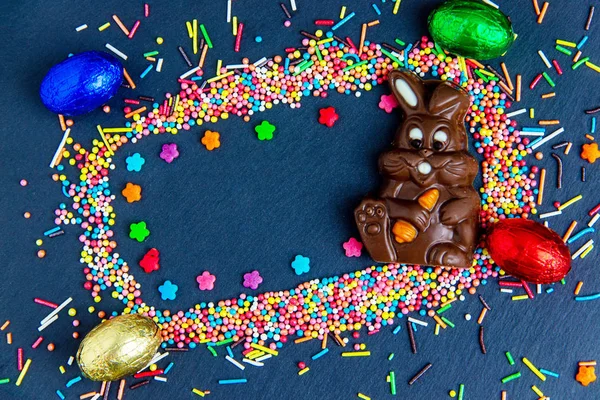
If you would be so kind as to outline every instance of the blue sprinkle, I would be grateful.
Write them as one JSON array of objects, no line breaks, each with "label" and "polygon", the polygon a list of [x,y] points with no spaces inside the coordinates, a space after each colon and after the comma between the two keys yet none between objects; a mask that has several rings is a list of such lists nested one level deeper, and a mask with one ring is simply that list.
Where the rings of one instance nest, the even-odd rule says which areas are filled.
[{"label": "blue sprinkle", "polygon": [[592,120],[591,133],[594,134],[596,129],[596,117],[593,117]]},{"label": "blue sprinkle", "polygon": [[172,361],[166,368],[164,371],[165,376],[172,368],[174,364]]},{"label": "blue sprinkle", "polygon": [[312,356],[312,360],[315,360],[321,357],[329,352],[329,350],[330,349],[326,348],[324,349],[318,353]]},{"label": "blue sprinkle", "polygon": [[401,328],[400,324],[399,326],[398,326],[393,330],[393,334],[396,335],[399,331],[400,333]]},{"label": "blue sprinkle", "polygon": [[65,398],[65,397],[60,390],[56,390],[56,393],[60,399],[64,400]]},{"label": "blue sprinkle", "polygon": [[152,70],[153,66],[153,64],[150,64],[142,73],[140,76],[141,79],[145,78],[146,75]]},{"label": "blue sprinkle", "polygon": [[80,376],[76,376],[78,377],[74,378],[67,382],[66,387],[68,388],[77,383],[81,381],[82,379],[82,377]]},{"label": "blue sprinkle", "polygon": [[232,358],[234,358],[234,356],[233,352],[230,347],[231,346],[227,346],[226,348],[228,355]]},{"label": "blue sprinkle", "polygon": [[545,369],[540,369],[540,372],[542,372],[542,374],[551,376],[557,378],[559,378],[559,374]]},{"label": "blue sprinkle", "polygon": [[600,299],[600,293],[597,293],[597,294],[585,296],[579,296],[575,297],[575,300],[578,301],[588,301],[593,300]]},{"label": "blue sprinkle", "polygon": [[257,43],[261,43],[263,39],[261,36],[256,36],[255,38],[255,42]]},{"label": "blue sprinkle", "polygon": [[588,233],[592,233],[596,230],[594,228],[590,227],[587,228],[582,230],[568,240],[567,243],[570,244],[578,239],[584,235]]},{"label": "blue sprinkle", "polygon": [[219,384],[224,385],[230,384],[234,384],[247,383],[247,379],[230,379],[226,380],[219,380]]},{"label": "blue sprinkle", "polygon": [[373,3],[372,6],[377,14],[380,15],[381,15],[381,11],[380,10],[377,6],[377,5]]},{"label": "blue sprinkle", "polygon": [[581,40],[577,45],[577,49],[582,49],[580,48],[584,46],[583,45],[587,42],[588,38],[588,36],[584,36]]},{"label": "blue sprinkle", "polygon": [[332,27],[332,31],[334,31],[350,20],[352,18],[355,16],[355,12],[353,12],[347,16]]}]

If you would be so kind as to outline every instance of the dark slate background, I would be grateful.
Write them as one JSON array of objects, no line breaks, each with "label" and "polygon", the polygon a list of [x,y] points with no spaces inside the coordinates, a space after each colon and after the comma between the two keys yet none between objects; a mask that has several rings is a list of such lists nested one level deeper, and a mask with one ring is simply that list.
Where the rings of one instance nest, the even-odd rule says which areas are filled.
[{"label": "dark slate background", "polygon": [[[118,214],[116,234],[120,251],[142,284],[146,301],[160,308],[183,309],[199,302],[239,296],[243,273],[257,268],[265,279],[260,291],[289,289],[306,280],[357,270],[369,266],[369,258],[347,259],[340,244],[356,233],[351,211],[364,194],[377,187],[376,157],[389,142],[399,119],[377,108],[378,99],[388,89],[379,87],[359,98],[332,93],[327,99],[306,98],[298,111],[281,105],[254,117],[250,124],[234,118],[177,135],[148,138],[135,145],[127,145],[116,156],[111,188],[118,194],[127,180],[143,185],[143,201],[130,205],[119,194],[114,204]],[[3,108],[0,167],[0,323],[10,318],[14,344],[7,345],[3,331],[0,343],[0,376],[16,380],[16,350],[20,345],[34,362],[22,386],[0,385],[1,399],[53,399],[58,388],[71,399],[100,385],[87,381],[66,389],[64,384],[79,373],[74,365],[62,376],[58,369],[79,346],[70,334],[77,329],[82,335],[100,321],[86,310],[93,302],[83,286],[77,227],[65,227],[67,235],[44,242],[47,257],[37,259],[35,240],[53,225],[53,207],[66,200],[47,166],[62,136],[55,116],[43,107],[36,92],[46,71],[71,53],[103,48],[109,42],[130,56],[124,64],[140,87],[133,93],[161,97],[165,92],[177,90],[176,77],[188,69],[175,49],[180,44],[191,52],[184,21],[196,18],[206,26],[216,47],[207,54],[207,75],[212,74],[218,57],[226,64],[283,53],[284,48],[300,44],[299,30],[312,30],[314,19],[337,18],[342,4],[358,14],[339,33],[359,41],[360,23],[378,18],[368,1],[299,1],[289,30],[282,26],[284,19],[278,1],[234,0],[233,14],[246,24],[241,54],[234,54],[230,25],[225,22],[226,1],[151,1],[151,18],[143,19],[143,1],[43,1],[2,2],[0,83]],[[596,250],[584,260],[575,261],[565,286],[557,285],[553,294],[537,295],[534,301],[511,302],[509,295],[501,294],[495,281],[480,290],[493,309],[485,320],[488,355],[480,354],[476,320],[482,305],[471,295],[445,315],[457,324],[436,337],[431,326],[416,333],[420,352],[411,355],[405,329],[395,337],[387,327],[378,335],[360,338],[372,352],[371,358],[340,359],[338,347],[311,365],[308,374],[298,378],[295,362],[308,360],[320,348],[317,342],[289,346],[262,368],[247,367],[244,372],[201,349],[169,357],[175,364],[166,384],[158,382],[125,395],[127,399],[192,398],[191,387],[210,390],[212,399],[351,399],[360,391],[376,399],[390,397],[386,376],[393,369],[398,379],[398,398],[443,399],[462,382],[466,385],[465,399],[498,399],[503,388],[511,399],[535,399],[530,385],[537,385],[546,395],[562,399],[592,399],[600,397],[599,384],[584,388],[573,380],[578,360],[596,359],[600,352],[597,331],[597,303],[575,303],[572,292],[578,280],[586,281],[582,293],[598,292]],[[556,98],[542,101],[540,95],[551,90],[543,80],[535,91],[524,89],[523,101],[515,107],[535,107],[537,118],[560,119],[566,131],[561,140],[571,140],[576,144],[565,161],[565,188],[555,190],[556,164],[545,144],[543,161],[528,160],[549,169],[543,212],[552,211],[552,201],[564,201],[581,192],[585,198],[550,223],[561,235],[573,218],[579,221],[578,230],[588,222],[587,211],[598,203],[596,168],[577,157],[591,120],[582,110],[598,105],[597,84],[600,76],[586,67],[571,72],[569,58],[553,50],[554,39],[580,40],[591,1],[552,0],[544,23],[538,26],[530,1],[503,1],[499,4],[512,19],[519,38],[505,58],[512,74],[523,73],[523,88],[545,67],[535,52],[539,49],[559,60],[566,74],[557,79]],[[395,36],[412,43],[426,33],[425,16],[439,1],[404,0],[399,15],[391,15],[392,3],[377,3],[383,11],[380,25],[369,29],[368,40],[393,42]],[[109,103],[114,110],[107,116],[100,109],[76,120],[72,136],[87,146],[97,135],[95,125],[122,126],[121,99],[131,94],[125,88]],[[42,335],[46,338],[40,349],[31,349],[39,322],[50,310],[33,303],[34,296],[60,302],[72,295],[82,325],[74,329],[66,313]],[[516,358],[526,356],[538,366],[562,374],[543,383],[522,365],[509,366],[503,353],[509,349]],[[151,275],[143,274],[135,264],[150,246],[160,248],[162,269]],[[147,65],[141,54],[157,49],[165,59],[162,73],[151,72],[143,81],[138,77]],[[144,245],[126,238],[129,222],[145,219],[152,234]],[[600,64],[599,21],[593,22],[584,54]],[[333,130],[316,123],[318,108],[333,105],[341,117]],[[222,148],[209,153],[198,141],[207,127],[222,133]],[[274,141],[258,142],[252,128],[265,118],[277,126]],[[169,166],[157,157],[162,144],[173,140],[180,146],[181,157]],[[156,287],[168,278],[181,287],[175,302],[161,301]],[[115,13],[130,27],[138,17],[143,21],[134,40],[128,40],[111,20]],[[199,292],[194,278],[205,269],[217,275],[215,291]],[[288,265],[297,253],[311,258],[311,272],[298,278]],[[127,173],[124,157],[138,151],[147,159],[141,173]],[[406,381],[428,361],[434,366],[416,385],[408,386]],[[248,377],[247,385],[218,386],[217,379]],[[107,297],[96,309],[119,311],[120,304]],[[502,386],[499,379],[520,369],[523,378]],[[580,167],[588,166],[588,183],[580,183]],[[524,127],[536,124],[524,114],[516,118]],[[102,33],[96,29],[108,20],[113,25]],[[78,34],[74,29],[85,22],[90,28]],[[45,349],[50,340],[57,345],[53,354]],[[160,47],[153,40],[159,35],[166,40]],[[20,178],[30,181],[26,189],[19,186]],[[33,214],[28,221],[21,216],[26,210]],[[474,315],[470,323],[463,320],[466,313]],[[264,38],[261,44],[253,42],[257,34]],[[391,363],[386,359],[390,352],[397,354]]]}]

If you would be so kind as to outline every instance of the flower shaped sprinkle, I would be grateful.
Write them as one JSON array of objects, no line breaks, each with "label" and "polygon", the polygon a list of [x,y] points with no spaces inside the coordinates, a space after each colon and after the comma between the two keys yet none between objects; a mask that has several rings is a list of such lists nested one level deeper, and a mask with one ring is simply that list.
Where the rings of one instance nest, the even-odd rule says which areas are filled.
[{"label": "flower shaped sprinkle", "polygon": [[255,127],[255,131],[256,131],[258,139],[262,141],[265,140],[272,140],[273,138],[273,134],[276,128],[276,127],[269,122],[265,120]]},{"label": "flower shaped sprinkle", "polygon": [[301,255],[297,255],[291,265],[297,275],[301,275],[301,274],[309,272],[310,268],[310,259]]},{"label": "flower shaped sprinkle", "polygon": [[328,127],[333,127],[335,123],[338,119],[339,117],[334,107],[326,107],[328,108],[323,108],[319,110],[319,114],[320,114],[318,121],[320,123],[327,126]]},{"label": "flower shaped sprinkle", "polygon": [[166,143],[168,144],[163,144],[161,153],[159,155],[161,159],[168,163],[171,163],[174,159],[179,157],[179,153],[178,151],[177,144],[175,143]]},{"label": "flower shaped sprinkle", "polygon": [[150,231],[147,228],[146,223],[145,221],[141,221],[139,222],[130,224],[130,231],[129,236],[130,238],[139,241],[137,242],[142,242],[150,235]]},{"label": "flower shaped sprinkle", "polygon": [[161,295],[162,300],[175,300],[176,298],[176,294],[178,290],[178,286],[174,284],[169,280],[166,280],[158,289]]},{"label": "flower shaped sprinkle", "polygon": [[145,159],[138,153],[134,153],[133,155],[127,157],[126,160],[127,166],[127,170],[131,172],[131,171],[140,172],[142,167],[145,163]]},{"label": "flower shaped sprinkle", "polygon": [[590,163],[595,163],[596,159],[600,158],[600,152],[598,148],[598,144],[596,143],[592,143],[590,144],[584,144],[582,147],[581,158],[586,160]]},{"label": "flower shaped sprinkle", "polygon": [[214,283],[216,279],[216,277],[208,272],[209,271],[204,271],[201,275],[197,276],[196,280],[198,284],[200,290],[210,290],[214,289]]},{"label": "flower shaped sprinkle", "polygon": [[207,150],[211,151],[219,147],[220,147],[220,133],[208,130],[207,130],[201,140],[201,142],[207,149]]},{"label": "flower shaped sprinkle", "polygon": [[394,95],[390,94],[391,95],[383,95],[380,97],[379,108],[386,111],[386,113],[390,113],[392,112],[394,108],[398,107],[398,104],[396,99]]},{"label": "flower shaped sprinkle", "polygon": [[360,257],[363,245],[363,244],[357,240],[353,237],[351,237],[348,241],[343,243],[343,249],[344,247],[346,257]]},{"label": "flower shaped sprinkle", "polygon": [[259,271],[255,270],[254,271],[244,274],[243,278],[244,278],[243,286],[250,289],[255,290],[257,289],[259,285],[263,282],[263,278],[260,275]]},{"label": "flower shaped sprinkle", "polygon": [[142,189],[140,185],[134,184],[130,182],[126,183],[126,187],[122,190],[122,194],[126,199],[128,203],[132,203],[141,200],[141,191]]}]

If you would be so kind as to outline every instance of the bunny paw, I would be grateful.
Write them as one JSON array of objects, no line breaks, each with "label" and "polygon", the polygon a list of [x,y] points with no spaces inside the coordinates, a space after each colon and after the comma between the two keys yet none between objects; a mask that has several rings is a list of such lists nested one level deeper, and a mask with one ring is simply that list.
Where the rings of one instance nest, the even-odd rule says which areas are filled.
[{"label": "bunny paw", "polygon": [[385,202],[373,199],[366,199],[355,209],[355,218],[363,242],[369,253],[374,260],[378,262],[395,262],[396,258],[389,232],[390,220]]},{"label": "bunny paw", "polygon": [[427,264],[437,266],[446,266],[462,268],[467,268],[471,267],[471,260],[465,252],[452,243],[441,243],[435,245],[428,250],[427,257]]}]

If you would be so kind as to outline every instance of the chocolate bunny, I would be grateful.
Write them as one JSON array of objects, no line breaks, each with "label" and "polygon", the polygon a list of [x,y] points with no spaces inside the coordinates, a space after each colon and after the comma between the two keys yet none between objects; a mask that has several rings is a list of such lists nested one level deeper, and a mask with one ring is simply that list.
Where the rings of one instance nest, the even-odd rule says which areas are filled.
[{"label": "chocolate bunny", "polygon": [[412,72],[396,70],[389,73],[388,78],[393,92],[404,114],[404,119],[396,133],[392,149],[380,155],[379,168],[383,181],[378,199],[366,197],[355,211],[355,218],[364,244],[373,259],[378,262],[392,262],[465,268],[471,267],[477,234],[480,199],[472,184],[478,172],[478,163],[468,152],[467,138],[464,119],[471,101],[465,91],[453,83],[434,80],[423,81]]}]

